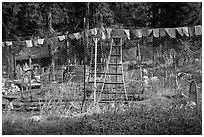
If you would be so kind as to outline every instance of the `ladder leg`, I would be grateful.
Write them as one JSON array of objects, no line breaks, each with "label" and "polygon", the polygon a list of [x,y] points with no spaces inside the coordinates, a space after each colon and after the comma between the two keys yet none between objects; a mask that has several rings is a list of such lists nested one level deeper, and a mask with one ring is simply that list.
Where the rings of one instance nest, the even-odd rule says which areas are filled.
[{"label": "ladder leg", "polygon": [[[128,102],[128,98],[126,88],[125,80],[124,76],[124,72],[123,65],[121,66],[122,72],[122,77],[123,81],[124,85],[123,83],[125,94],[126,99]],[[121,62],[122,60],[122,47],[121,45],[120,49],[121,55]],[[129,101],[128,103],[129,107],[130,107]],[[121,44],[122,45],[122,40],[121,42],[120,40]]]},{"label": "ladder leg", "polygon": [[109,68],[108,70],[108,65],[110,62],[110,56],[112,52],[112,48],[113,40],[111,42],[110,52],[107,63],[106,64],[106,69],[104,78],[102,87],[101,91],[99,95],[99,100],[98,101],[102,100],[101,99],[101,97],[105,84],[104,86],[106,79],[107,75]]}]

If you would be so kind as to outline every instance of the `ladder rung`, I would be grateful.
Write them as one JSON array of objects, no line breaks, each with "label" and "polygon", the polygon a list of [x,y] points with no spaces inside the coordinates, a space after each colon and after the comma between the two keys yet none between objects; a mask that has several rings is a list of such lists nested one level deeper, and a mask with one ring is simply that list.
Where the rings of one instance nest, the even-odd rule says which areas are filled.
[{"label": "ladder rung", "polygon": [[124,102],[128,103],[129,102],[125,99],[116,100],[114,99],[102,99],[97,103],[103,103],[114,102],[112,101],[117,102],[122,102],[120,101]]},{"label": "ladder rung", "polygon": [[[106,75],[122,75],[122,73],[106,73]],[[105,72],[97,72],[96,74],[101,74],[105,74]],[[91,74],[95,74],[94,72],[89,73]]]},{"label": "ladder rung", "polygon": [[[110,94],[110,91],[108,90],[103,90],[102,93],[105,94]],[[97,90],[96,92],[101,92],[101,90]]]},{"label": "ladder rung", "polygon": [[107,65],[122,65],[122,63],[110,63]]},{"label": "ladder rung", "polygon": [[[104,72],[96,72],[96,74],[105,74]],[[94,72],[90,72],[89,74],[95,74]]]},{"label": "ladder rung", "polygon": [[[105,83],[101,81],[100,81],[96,81],[96,83]],[[87,83],[94,83],[94,81],[90,81]]]},{"label": "ladder rung", "polygon": [[103,84],[124,84],[124,82],[106,82]]},{"label": "ladder rung", "polygon": [[120,92],[122,93],[118,92],[111,92],[107,90],[103,91],[102,90],[102,94],[116,94],[123,95],[124,94],[125,96],[125,93]]},{"label": "ladder rung", "polygon": [[109,54],[112,56],[121,56],[121,54]]},{"label": "ladder rung", "polygon": [[121,45],[112,45],[112,47],[121,47]]},{"label": "ladder rung", "polygon": [[[105,62],[103,63],[97,63],[97,65],[102,65],[107,64]],[[92,65],[96,65],[93,63],[89,64]]]},{"label": "ladder rung", "polygon": [[[112,94],[116,94],[116,92],[112,92],[109,89],[104,89],[102,92],[103,94],[111,94],[112,93]],[[89,90],[86,90],[86,92],[94,92],[94,89],[89,89]],[[96,92],[101,92],[101,89],[97,89]],[[121,92],[118,92],[118,94],[125,94],[125,93],[121,93],[122,92],[122,90],[120,90]],[[124,90],[123,91],[124,91]]]},{"label": "ladder rung", "polygon": [[108,73],[105,75],[122,75],[122,73]]}]

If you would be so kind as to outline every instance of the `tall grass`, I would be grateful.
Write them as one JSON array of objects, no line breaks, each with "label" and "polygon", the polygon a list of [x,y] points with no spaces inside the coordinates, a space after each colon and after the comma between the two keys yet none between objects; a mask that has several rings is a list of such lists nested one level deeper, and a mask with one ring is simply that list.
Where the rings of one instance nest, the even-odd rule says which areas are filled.
[{"label": "tall grass", "polygon": [[[43,135],[55,134],[58,135],[74,135],[78,134],[87,135],[99,134],[106,135],[146,135],[195,135],[193,134],[202,135],[202,116],[197,114],[195,109],[189,109],[176,107],[175,103],[173,101],[159,97],[154,93],[164,92],[163,86],[160,81],[157,83],[150,83],[152,89],[144,93],[151,96],[148,100],[137,102],[131,102],[131,106],[128,108],[121,104],[114,106],[109,105],[99,106],[99,108],[95,108],[88,103],[86,110],[81,115],[80,110],[81,102],[73,101],[64,103],[62,99],[69,98],[75,99],[75,97],[81,99],[82,95],[82,85],[74,83],[62,84],[53,84],[47,88],[43,95],[45,100],[46,100],[38,113],[31,112],[30,114],[26,113],[11,112],[3,114],[2,119],[2,131],[3,135]],[[130,83],[128,86],[129,93],[132,89],[134,93],[138,93],[143,89],[139,89],[137,83]],[[43,117],[39,122],[31,120],[32,115],[40,115]],[[135,76],[131,76],[132,80],[137,80],[138,74],[134,72]],[[168,79],[167,84],[173,83],[173,79]],[[173,92],[172,87],[166,89],[166,91]],[[186,88],[185,83],[180,83],[183,88]],[[131,78],[128,74],[127,73],[127,78]],[[156,75],[160,75],[157,71]],[[87,111],[92,113],[84,113]]]},{"label": "tall grass", "polygon": [[32,121],[28,118],[12,117],[12,114],[7,114],[3,115],[2,124],[2,129],[4,135],[18,134],[23,134],[36,135],[45,134],[47,135],[52,134],[77,135],[75,134],[90,135],[96,134],[109,135],[115,135],[119,134],[132,135],[170,135],[192,135],[196,134],[201,135],[202,133],[202,119],[196,115],[195,110],[191,109],[182,109],[174,107],[170,101],[159,99],[152,99],[150,103],[153,105],[142,104],[138,105],[134,105],[130,108],[125,111],[116,111],[116,108],[111,108],[107,111],[103,113],[95,113],[91,115],[85,115],[81,117],[68,117],[66,118],[55,115],[54,114],[46,117],[41,121],[39,122]]}]

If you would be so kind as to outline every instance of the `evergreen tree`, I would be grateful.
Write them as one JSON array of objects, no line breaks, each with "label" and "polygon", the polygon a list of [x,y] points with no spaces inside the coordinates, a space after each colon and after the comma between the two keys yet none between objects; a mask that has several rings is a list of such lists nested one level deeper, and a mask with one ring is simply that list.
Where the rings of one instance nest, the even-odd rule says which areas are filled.
[{"label": "evergreen tree", "polygon": [[[198,2],[193,3],[181,2],[174,2],[172,3],[166,2],[103,2],[89,2],[90,6],[88,18],[89,20],[89,27],[91,28],[98,27],[101,22],[107,27],[122,26],[128,28],[145,27],[149,27],[153,28],[158,27],[170,27],[189,26],[193,25],[202,24],[202,4]],[[48,13],[51,12],[52,22],[52,28],[57,32],[64,32],[68,31],[70,33],[77,32],[83,30],[83,19],[85,16],[87,3],[83,2],[17,2],[2,2],[2,20],[3,34],[2,36],[3,40],[15,39],[25,37],[24,39],[33,36],[45,36],[47,31],[48,25]]]}]

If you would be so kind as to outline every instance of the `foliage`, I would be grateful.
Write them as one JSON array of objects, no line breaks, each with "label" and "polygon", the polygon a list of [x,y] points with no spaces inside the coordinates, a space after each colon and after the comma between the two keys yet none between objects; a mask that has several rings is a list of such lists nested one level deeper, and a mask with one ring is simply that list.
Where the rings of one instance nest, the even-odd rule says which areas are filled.
[{"label": "foliage", "polygon": [[[88,3],[80,2],[75,3],[69,2],[6,2],[2,2],[2,12],[3,34],[3,40],[8,39],[16,39],[20,37],[35,36],[42,36],[47,30],[49,21],[48,16],[50,11],[52,15],[52,25],[53,29],[57,32],[66,32],[64,31],[73,32],[78,31],[83,29],[83,19],[86,15],[90,23],[91,28],[98,26],[102,21],[106,27],[107,26],[121,25],[127,27],[176,27],[180,26],[201,24],[201,11],[202,7],[201,3],[196,2],[192,3],[183,2],[177,3],[176,2],[172,3],[164,2],[166,3],[136,2],[108,2],[110,3],[102,2],[94,2]],[[89,4],[89,13],[87,7],[87,6]]]},{"label": "foliage", "polygon": [[[99,27],[102,25],[105,27],[124,28],[132,28],[145,27],[149,28],[162,27],[169,27],[190,26],[194,25],[201,24],[201,15],[202,4],[197,2],[193,3],[182,2],[178,3],[165,3],[159,2],[155,3],[149,2],[87,2],[89,3],[81,2],[74,3],[72,2],[3,2],[2,5],[2,25],[3,23],[2,39],[3,41],[10,40],[22,40],[29,39],[35,37],[46,37],[55,36],[59,34],[69,34],[81,31],[85,29]],[[69,43],[73,46],[70,48],[71,56],[76,56],[80,60],[84,60],[84,51],[88,57],[90,54],[85,52],[84,44],[87,44],[82,40],[74,40]],[[131,42],[126,42],[124,48],[129,48],[134,45],[133,41]],[[137,42],[145,43],[146,40],[141,40]],[[86,22],[84,22],[84,18],[87,18]]]}]

